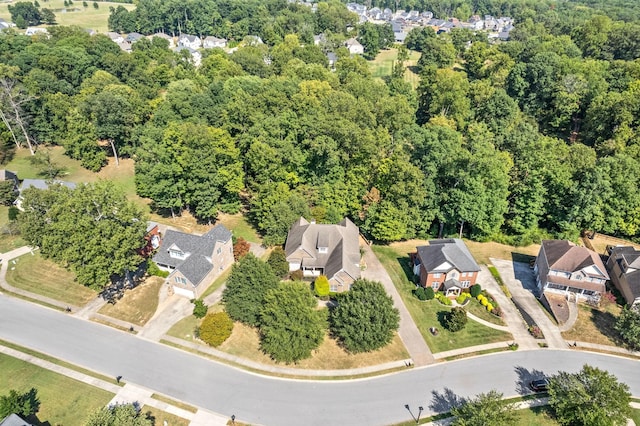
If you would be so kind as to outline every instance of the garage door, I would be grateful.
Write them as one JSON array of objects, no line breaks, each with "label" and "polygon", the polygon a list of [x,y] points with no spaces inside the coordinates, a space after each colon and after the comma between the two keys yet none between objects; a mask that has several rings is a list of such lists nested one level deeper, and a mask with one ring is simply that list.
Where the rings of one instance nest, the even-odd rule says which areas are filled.
[{"label": "garage door", "polygon": [[175,294],[182,296],[189,297],[187,298],[191,299],[195,298],[194,292],[190,290],[185,289],[175,286],[173,286],[173,287]]}]

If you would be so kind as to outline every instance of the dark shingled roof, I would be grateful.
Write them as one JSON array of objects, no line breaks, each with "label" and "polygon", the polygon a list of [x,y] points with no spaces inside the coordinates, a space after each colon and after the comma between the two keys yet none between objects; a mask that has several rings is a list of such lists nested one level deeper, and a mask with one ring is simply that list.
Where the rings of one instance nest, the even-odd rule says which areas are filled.
[{"label": "dark shingled roof", "polygon": [[[153,258],[155,263],[171,266],[181,273],[193,284],[197,286],[211,270],[214,266],[211,259],[217,241],[224,243],[230,240],[232,236],[231,232],[227,228],[222,225],[218,225],[202,236],[190,234],[172,230],[167,230],[162,241],[161,246]],[[188,257],[185,259],[178,259],[170,256],[169,251],[172,248],[181,250]]]},{"label": "dark shingled roof", "polygon": [[[428,273],[436,271],[439,272],[447,272],[454,268],[462,272],[471,272],[480,271],[480,268],[462,240],[458,239],[438,239],[429,241],[429,245],[417,247],[417,260],[424,265],[425,269]],[[436,269],[446,263],[451,265],[442,269]]]},{"label": "dark shingled roof", "polygon": [[[630,246],[621,246],[617,247],[613,247],[610,254],[617,262],[625,261],[629,268],[636,269],[624,274],[629,288],[634,298],[634,299],[640,297],[640,251]],[[624,268],[620,267],[623,271]],[[627,301],[630,303],[633,301]]]},{"label": "dark shingled roof", "polygon": [[584,272],[588,275],[608,280],[609,277],[600,256],[596,253],[584,247],[577,246],[573,243],[567,240],[543,240],[542,245],[550,271],[551,270],[561,271],[571,273],[591,267],[595,267],[601,274],[591,273],[588,270]]}]

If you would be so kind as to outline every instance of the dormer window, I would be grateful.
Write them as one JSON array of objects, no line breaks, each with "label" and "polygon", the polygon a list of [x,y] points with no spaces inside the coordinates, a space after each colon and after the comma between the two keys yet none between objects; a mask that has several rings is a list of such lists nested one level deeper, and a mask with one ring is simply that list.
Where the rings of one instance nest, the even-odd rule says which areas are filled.
[{"label": "dormer window", "polygon": [[169,252],[170,257],[180,259],[182,260],[186,258],[186,257],[185,253],[178,249],[170,249]]}]

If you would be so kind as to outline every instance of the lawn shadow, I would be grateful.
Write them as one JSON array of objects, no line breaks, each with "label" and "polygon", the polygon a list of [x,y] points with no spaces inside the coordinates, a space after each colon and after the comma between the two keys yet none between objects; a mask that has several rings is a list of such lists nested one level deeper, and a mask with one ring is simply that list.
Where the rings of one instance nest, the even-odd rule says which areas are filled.
[{"label": "lawn shadow", "polygon": [[432,391],[432,399],[430,403],[429,408],[434,412],[439,413],[443,413],[447,412],[451,410],[451,408],[459,406],[466,402],[466,399],[458,395],[449,388],[444,388],[443,392],[435,391],[437,390]]},{"label": "lawn shadow", "polygon": [[616,316],[609,312],[600,310],[595,308],[591,308],[591,319],[593,323],[600,333],[605,336],[612,340],[616,345],[624,345],[624,342],[621,338],[619,332],[615,329],[615,325],[617,320]]},{"label": "lawn shadow", "polygon": [[536,259],[536,256],[534,256],[522,253],[515,252],[511,252],[512,261],[515,262],[524,263],[528,264]]},{"label": "lawn shadow", "polygon": [[518,377],[516,384],[516,391],[521,395],[526,395],[531,393],[531,390],[529,386],[530,382],[534,380],[541,379],[546,377],[546,375],[543,371],[535,369],[528,369],[522,366],[515,366],[515,372],[517,373]]},{"label": "lawn shadow", "polygon": [[446,329],[446,322],[449,311],[439,311],[437,314],[438,323],[442,326],[442,328]]},{"label": "lawn shadow", "polygon": [[419,279],[413,272],[413,268],[411,254],[408,253],[406,257],[401,257],[395,258],[402,269],[408,282],[412,283],[417,285]]}]

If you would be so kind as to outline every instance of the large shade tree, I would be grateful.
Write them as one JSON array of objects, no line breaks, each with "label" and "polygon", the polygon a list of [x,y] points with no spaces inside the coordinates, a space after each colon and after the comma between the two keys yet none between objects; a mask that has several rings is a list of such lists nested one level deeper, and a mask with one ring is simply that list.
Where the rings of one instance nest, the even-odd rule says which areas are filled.
[{"label": "large shade tree", "polygon": [[301,282],[283,282],[276,288],[269,290],[265,295],[264,304],[260,312],[260,324],[261,348],[275,360],[290,363],[310,357],[313,350],[322,343],[326,329],[326,310],[318,310],[318,306],[315,298],[307,285]]},{"label": "large shade tree", "polygon": [[340,295],[338,299],[338,306],[331,311],[330,319],[332,332],[347,350],[354,353],[372,351],[380,348],[390,343],[396,330],[399,326],[399,312],[393,305],[393,300],[386,293],[381,283],[364,279],[358,279],[353,284],[350,290]]}]

